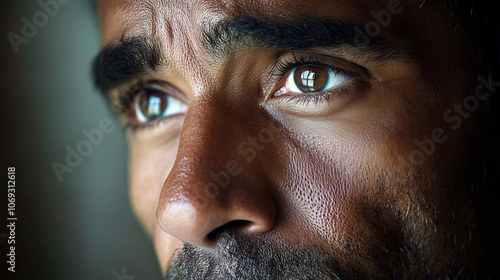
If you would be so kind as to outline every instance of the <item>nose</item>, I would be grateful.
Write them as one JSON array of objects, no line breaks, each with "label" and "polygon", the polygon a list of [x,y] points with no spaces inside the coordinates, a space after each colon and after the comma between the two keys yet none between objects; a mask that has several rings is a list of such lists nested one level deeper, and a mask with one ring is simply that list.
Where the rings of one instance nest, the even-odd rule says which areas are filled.
[{"label": "nose", "polygon": [[250,124],[231,110],[203,101],[204,104],[191,104],[184,121],[184,126],[179,145],[176,161],[173,168],[163,185],[157,210],[157,221],[164,231],[183,241],[200,247],[213,248],[221,236],[229,231],[251,236],[271,231],[275,223],[276,215],[275,191],[266,175],[269,171],[265,162],[269,160],[266,144],[270,144],[268,136],[264,142],[258,140],[259,130],[257,123]]}]

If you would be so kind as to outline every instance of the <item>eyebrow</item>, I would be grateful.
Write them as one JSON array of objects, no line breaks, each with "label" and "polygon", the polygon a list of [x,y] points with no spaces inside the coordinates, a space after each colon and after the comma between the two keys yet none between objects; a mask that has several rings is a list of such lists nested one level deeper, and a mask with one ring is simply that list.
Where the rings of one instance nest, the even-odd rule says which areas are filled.
[{"label": "eyebrow", "polygon": [[102,92],[106,93],[131,77],[144,73],[155,71],[160,67],[164,66],[160,44],[152,41],[144,37],[138,36],[128,38],[121,37],[118,42],[104,47],[94,60],[93,67],[93,75],[94,83]]},{"label": "eyebrow", "polygon": [[[371,60],[385,60],[400,51],[385,43],[380,36],[367,36],[361,27],[353,23],[328,19],[294,19],[288,22],[273,22],[265,19],[252,17],[244,17],[234,19],[222,21],[208,27],[202,31],[202,39],[205,48],[211,51],[214,57],[221,58],[228,55],[232,50],[243,47],[266,47],[287,50],[287,51],[304,50],[315,48],[334,48],[345,46],[361,54],[368,54]],[[97,56],[94,62],[93,72],[95,85],[104,93],[133,77],[157,70],[162,67],[166,67],[167,63],[162,56],[161,43],[141,36],[135,36],[130,38],[122,38],[116,43],[105,47]]]},{"label": "eyebrow", "polygon": [[362,27],[353,23],[329,19],[295,19],[289,22],[274,22],[260,18],[239,18],[232,20],[219,22],[202,33],[206,43],[206,46],[220,55],[225,55],[230,52],[232,48],[244,46],[261,47],[266,47],[289,50],[304,50],[314,48],[348,46],[368,50],[371,52],[384,52],[389,49],[387,45],[383,43],[380,36],[369,36],[364,32]]}]

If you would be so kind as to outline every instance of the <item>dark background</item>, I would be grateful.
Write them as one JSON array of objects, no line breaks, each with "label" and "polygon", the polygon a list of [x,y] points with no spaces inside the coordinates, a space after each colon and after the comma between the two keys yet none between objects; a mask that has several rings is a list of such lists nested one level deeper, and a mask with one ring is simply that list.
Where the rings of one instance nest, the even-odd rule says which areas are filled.
[{"label": "dark background", "polygon": [[[39,27],[35,35],[25,44],[21,44],[16,55],[7,35],[11,32],[21,36],[24,23],[21,19],[25,17],[32,23],[35,15],[44,9],[35,1],[0,1],[1,31],[0,35],[1,141],[0,165],[3,179],[0,203],[2,218],[0,229],[0,241],[1,279],[72,279],[141,280],[160,279],[160,273],[151,242],[133,216],[128,198],[127,185],[127,149],[122,129],[110,112],[105,101],[91,83],[91,60],[99,50],[99,29],[93,1],[71,0],[66,4],[59,5],[59,11],[48,17],[47,23]],[[52,166],[53,161],[66,164],[67,146],[76,149],[81,140],[87,140],[81,130],[99,129],[99,121],[109,117],[116,126],[112,133],[104,134],[102,142],[74,168],[72,173],[64,173],[62,183],[57,177]],[[7,272],[7,169],[10,165],[16,167],[16,273]],[[126,275],[136,278],[120,278],[124,268]]]}]

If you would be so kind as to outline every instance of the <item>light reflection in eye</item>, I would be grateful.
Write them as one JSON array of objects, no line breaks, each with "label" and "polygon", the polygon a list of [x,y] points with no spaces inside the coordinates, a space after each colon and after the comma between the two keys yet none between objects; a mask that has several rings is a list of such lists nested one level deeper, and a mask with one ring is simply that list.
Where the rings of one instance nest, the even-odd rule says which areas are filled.
[{"label": "light reflection in eye", "polygon": [[310,88],[313,88],[314,86],[316,74],[314,72],[307,70],[301,73],[301,80],[304,85]]},{"label": "light reflection in eye", "polygon": [[349,75],[340,72],[328,67],[319,65],[305,65],[303,66],[295,67],[288,76],[285,83],[285,89],[279,91],[277,95],[281,95],[289,93],[308,94],[313,94],[332,89],[337,87],[350,79]]},{"label": "light reflection in eye", "polygon": [[159,115],[161,112],[160,107],[161,103],[161,99],[159,97],[155,96],[151,96],[149,99],[148,114],[151,115]]},{"label": "light reflection in eye", "polygon": [[138,94],[134,101],[135,103],[135,118],[140,122],[144,123],[152,120],[182,113],[186,111],[187,106],[177,98],[174,97],[166,93],[161,91],[151,90],[145,90]]}]

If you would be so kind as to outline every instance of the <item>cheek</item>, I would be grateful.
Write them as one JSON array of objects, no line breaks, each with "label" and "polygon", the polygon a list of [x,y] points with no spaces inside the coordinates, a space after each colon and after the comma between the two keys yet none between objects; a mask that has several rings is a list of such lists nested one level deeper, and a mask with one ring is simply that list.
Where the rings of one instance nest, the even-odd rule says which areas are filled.
[{"label": "cheek", "polygon": [[160,147],[144,144],[138,144],[131,140],[130,147],[129,173],[130,175],[130,194],[133,210],[146,230],[152,235],[156,226],[156,211],[161,191],[163,184],[171,169],[174,163],[177,146],[173,147]]},{"label": "cheek", "polygon": [[295,127],[318,129],[300,135],[314,135],[314,137],[306,137],[287,145],[286,155],[289,160],[281,186],[288,218],[284,220],[295,224],[282,226],[295,231],[287,235],[293,238],[307,239],[313,244],[319,244],[333,254],[338,261],[344,265],[359,269],[364,267],[392,269],[385,264],[377,263],[381,259],[396,261],[394,256],[386,252],[398,250],[393,245],[398,243],[404,228],[399,224],[397,213],[407,209],[404,204],[396,205],[394,198],[400,197],[399,189],[393,187],[391,179],[393,174],[403,173],[402,167],[387,153],[387,142],[378,138],[391,136],[366,131],[353,124],[349,125],[349,129],[335,129],[307,124],[300,125]]},{"label": "cheek", "polygon": [[282,185],[287,198],[288,209],[292,209],[290,214],[294,216],[291,220],[303,221],[306,231],[335,247],[340,246],[347,227],[352,227],[358,224],[354,219],[354,215],[356,200],[366,196],[366,182],[371,174],[362,164],[353,147],[347,147],[331,141],[328,147],[315,145],[295,146],[290,149],[288,169]]},{"label": "cheek", "polygon": [[341,225],[344,221],[342,217],[347,209],[347,196],[349,185],[348,175],[339,171],[342,167],[333,163],[327,163],[322,159],[315,157],[314,158],[309,154],[302,151],[296,151],[292,157],[294,161],[289,164],[289,169],[283,183],[283,189],[286,189],[287,199],[288,209],[291,209],[292,221],[302,221],[306,231],[310,232],[320,239],[335,244],[335,240],[339,240],[342,229]]},{"label": "cheek", "polygon": [[181,241],[173,237],[166,233],[161,229],[157,226],[155,226],[153,236],[155,249],[159,263],[159,264],[163,272],[166,266],[172,257],[176,249],[182,248],[183,244]]},{"label": "cheek", "polygon": [[[403,149],[405,144],[401,142],[398,134],[383,129],[383,125],[372,123],[337,120],[333,122],[307,122],[303,120],[296,120],[295,122],[284,124],[288,127],[300,128],[293,132],[295,140],[288,144],[286,153],[289,160],[281,187],[286,195],[287,208],[291,209],[292,220],[302,221],[306,231],[320,240],[347,253],[346,240],[354,236],[362,236],[360,246],[366,246],[370,241],[377,242],[377,228],[366,222],[375,209],[385,211],[389,220],[397,208],[389,203],[394,196],[395,190],[382,182],[383,177],[406,172],[394,155],[393,149]],[[398,140],[401,147],[397,147]]]}]

